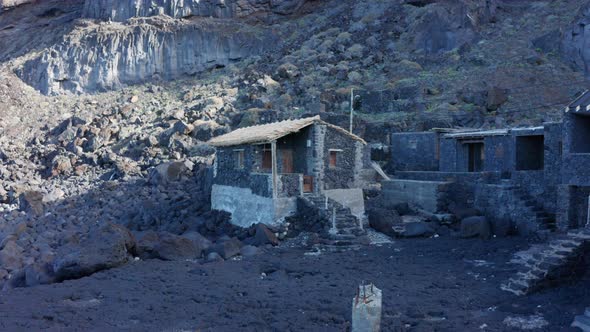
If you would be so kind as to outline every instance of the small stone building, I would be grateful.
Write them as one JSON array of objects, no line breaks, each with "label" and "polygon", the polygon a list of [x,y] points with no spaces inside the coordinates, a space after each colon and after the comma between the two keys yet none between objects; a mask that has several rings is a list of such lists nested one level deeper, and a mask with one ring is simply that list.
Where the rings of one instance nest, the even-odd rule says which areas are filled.
[{"label": "small stone building", "polygon": [[297,198],[305,195],[329,197],[346,207],[356,214],[364,214],[364,206],[361,187],[363,183],[362,172],[368,156],[365,152],[366,141],[340,127],[328,123],[317,117],[312,117],[241,128],[227,134],[213,138],[209,144],[217,148],[214,169],[214,178],[211,201],[213,209],[226,211],[232,213],[232,223],[244,227],[256,223],[277,224],[286,216],[293,214],[297,211]]},{"label": "small stone building", "polygon": [[489,130],[437,129],[427,132],[392,133],[391,159],[389,171],[394,174],[394,179],[383,184],[384,192],[394,200],[410,200],[433,212],[447,209],[452,204],[478,208],[484,212],[498,230],[509,223],[521,234],[550,229],[567,229],[585,226],[588,219],[590,188],[590,93],[585,93],[566,108],[563,123],[545,123],[539,127],[511,128]]}]

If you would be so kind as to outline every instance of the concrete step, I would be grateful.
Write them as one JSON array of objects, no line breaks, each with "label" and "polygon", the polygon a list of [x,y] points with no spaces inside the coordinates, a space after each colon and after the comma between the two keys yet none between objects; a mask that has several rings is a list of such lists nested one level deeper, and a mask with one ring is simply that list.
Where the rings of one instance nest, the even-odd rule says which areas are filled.
[{"label": "concrete step", "polygon": [[590,332],[590,317],[589,317],[585,315],[579,315],[574,318],[574,322],[570,326],[575,327],[582,329],[581,330],[585,332]]}]

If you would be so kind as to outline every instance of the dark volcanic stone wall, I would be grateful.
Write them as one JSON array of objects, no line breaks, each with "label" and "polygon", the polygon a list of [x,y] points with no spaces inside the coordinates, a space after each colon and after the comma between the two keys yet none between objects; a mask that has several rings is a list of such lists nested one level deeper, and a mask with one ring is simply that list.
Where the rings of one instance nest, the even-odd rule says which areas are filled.
[{"label": "dark volcanic stone wall", "polygon": [[[259,146],[241,145],[241,146],[217,148],[216,160],[217,166],[217,176],[215,177],[214,184],[252,189],[253,193],[261,196],[268,197],[272,197],[272,190],[269,184],[270,175],[257,173],[253,172],[256,164],[257,157],[256,150]],[[235,150],[244,149],[244,169],[236,169]]]},{"label": "dark volcanic stone wall", "polygon": [[[347,189],[353,187],[355,171],[355,161],[356,157],[355,150],[355,141],[348,136],[332,128],[327,127],[325,138],[324,153],[324,189],[328,190],[333,189]],[[335,168],[329,168],[330,149],[341,149],[342,151],[337,151],[337,160]]]},{"label": "dark volcanic stone wall", "polygon": [[438,142],[438,134],[434,132],[420,132],[416,133],[394,133],[391,137],[391,164],[394,171],[435,171],[439,169]]}]

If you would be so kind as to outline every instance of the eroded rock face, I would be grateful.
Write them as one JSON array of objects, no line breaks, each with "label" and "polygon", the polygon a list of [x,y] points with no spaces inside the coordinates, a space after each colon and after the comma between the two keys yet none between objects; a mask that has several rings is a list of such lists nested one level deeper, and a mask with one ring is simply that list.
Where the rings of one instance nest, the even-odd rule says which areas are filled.
[{"label": "eroded rock face", "polygon": [[59,94],[64,92],[83,93],[109,90],[156,79],[170,80],[186,75],[193,75],[204,70],[225,65],[243,58],[260,54],[274,45],[272,33],[232,22],[201,20],[193,22],[181,22],[164,17],[131,20],[130,25],[110,24],[102,24],[96,27],[82,28],[69,35],[63,42],[46,50],[38,57],[25,63],[17,72],[23,80],[45,94]]},{"label": "eroded rock face", "polygon": [[259,13],[267,14],[272,13],[282,15],[287,15],[292,13],[302,6],[306,0],[191,0],[86,0],[84,8],[84,17],[122,22],[135,17],[145,17],[161,15],[166,15],[175,18],[180,18],[193,16],[223,18],[243,17]]},{"label": "eroded rock face", "polygon": [[5,10],[11,9],[11,8],[24,4],[31,3],[35,0],[0,0],[0,13]]},{"label": "eroded rock face", "polygon": [[590,5],[586,5],[580,12],[578,17],[568,30],[565,31],[563,35],[562,46],[562,52],[565,59],[577,68],[583,70],[587,76],[590,74],[590,48],[587,46],[590,41]]}]

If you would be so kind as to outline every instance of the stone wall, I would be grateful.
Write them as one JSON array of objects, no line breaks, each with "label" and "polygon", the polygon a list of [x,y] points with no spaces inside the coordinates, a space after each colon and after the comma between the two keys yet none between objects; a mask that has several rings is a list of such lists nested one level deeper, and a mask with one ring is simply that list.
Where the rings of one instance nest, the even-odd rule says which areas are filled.
[{"label": "stone wall", "polygon": [[215,184],[212,188],[211,198],[212,200],[212,209],[224,211],[231,213],[232,217],[231,223],[241,227],[247,227],[256,223],[262,223],[272,225],[280,223],[283,217],[296,213],[296,198],[283,198],[273,199],[269,197],[265,197],[254,194],[249,188],[240,188]]},{"label": "stone wall", "polygon": [[418,132],[416,133],[393,133],[391,136],[391,158],[390,164],[393,171],[435,171],[439,170],[439,161],[438,134],[434,132]]},{"label": "stone wall", "polygon": [[590,195],[590,186],[559,185],[557,192],[557,225],[560,230],[565,230],[575,228],[586,227],[587,220],[588,198]]},{"label": "stone wall", "polygon": [[445,182],[431,181],[404,180],[396,179],[382,182],[382,194],[385,200],[392,204],[403,203],[405,202],[415,204],[427,211],[434,213],[438,211],[447,211],[447,194],[449,183]]},{"label": "stone wall", "polygon": [[[323,157],[324,179],[324,190],[355,188],[355,174],[357,166],[356,141],[349,136],[330,127],[326,127],[324,143]],[[329,164],[330,160],[330,150],[337,150],[337,156],[336,167],[332,168]]]},{"label": "stone wall", "polygon": [[351,214],[362,220],[365,214],[364,199],[363,190],[359,188],[355,189],[343,189],[325,190],[324,193],[325,196],[337,202],[346,208],[350,208]]},{"label": "stone wall", "polygon": [[[585,128],[576,124],[581,120],[584,124],[586,120],[584,116],[573,114],[570,112],[564,116],[563,131],[563,174],[563,183],[573,185],[590,186],[590,162],[590,153],[579,152],[576,148],[576,141],[584,133],[576,131],[582,131],[590,133],[590,127]],[[587,141],[582,144],[588,144]]]},{"label": "stone wall", "polygon": [[539,225],[536,222],[536,217],[515,194],[512,186],[499,185],[493,184],[481,184],[476,187],[475,198],[475,206],[480,209],[492,225],[492,230],[496,235],[505,236],[513,232],[526,236],[531,235],[539,229]]}]

